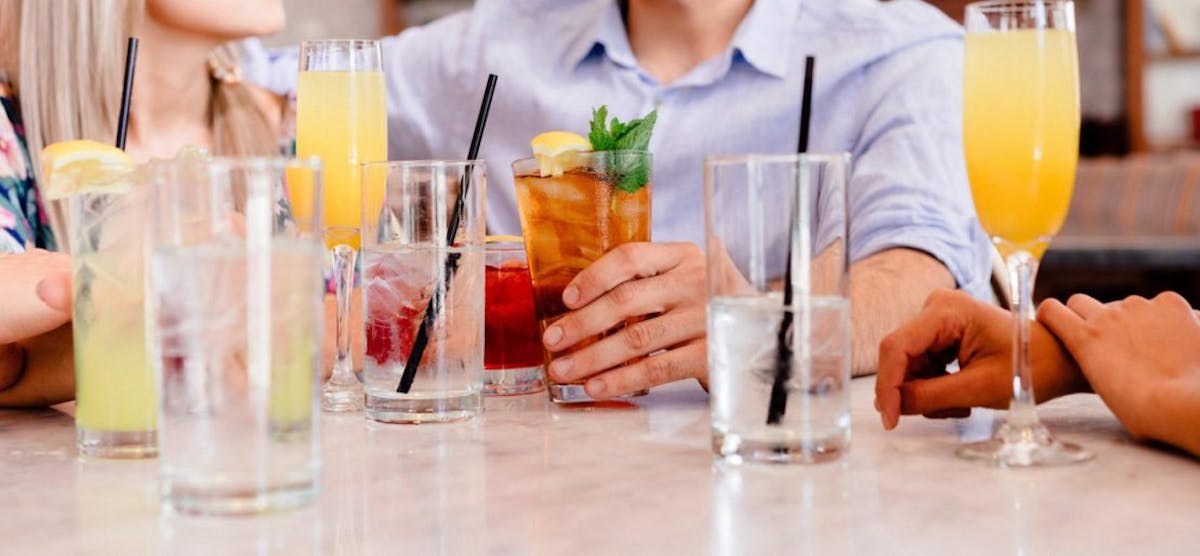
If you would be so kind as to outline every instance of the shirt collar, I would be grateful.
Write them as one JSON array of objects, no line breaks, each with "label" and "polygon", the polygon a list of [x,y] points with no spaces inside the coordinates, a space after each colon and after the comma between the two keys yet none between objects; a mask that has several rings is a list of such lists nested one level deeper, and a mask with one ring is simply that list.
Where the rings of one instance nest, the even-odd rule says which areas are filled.
[{"label": "shirt collar", "polygon": [[750,65],[761,72],[779,78],[785,77],[788,69],[790,45],[795,26],[800,0],[755,0],[750,10],[739,26],[731,42],[733,51],[740,54]]},{"label": "shirt collar", "polygon": [[[766,74],[781,78],[787,74],[789,48],[800,0],[756,0],[739,26],[731,42],[731,52],[739,55],[754,68]],[[613,0],[601,3],[599,11],[589,24],[582,27],[577,39],[568,50],[566,60],[572,69],[594,54],[602,52],[617,65],[624,67],[637,67],[637,60],[629,44],[627,33],[618,2]]]}]

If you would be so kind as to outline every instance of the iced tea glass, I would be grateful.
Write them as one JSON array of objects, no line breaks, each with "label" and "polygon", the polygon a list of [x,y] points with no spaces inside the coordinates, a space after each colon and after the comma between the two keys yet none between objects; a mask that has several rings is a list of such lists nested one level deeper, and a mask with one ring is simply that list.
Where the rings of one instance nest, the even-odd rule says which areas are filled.
[{"label": "iced tea glass", "polygon": [[158,179],[154,193],[154,245],[148,269],[153,361],[161,384],[159,473],[164,505],[180,513],[214,515],[262,513],[305,505],[317,497],[320,466],[318,432],[321,334],[324,290],[322,267],[325,254],[320,231],[319,162],[268,158],[238,158],[152,164]]},{"label": "iced tea glass", "polygon": [[[562,291],[578,273],[606,253],[624,243],[650,241],[652,155],[641,151],[602,151],[577,153],[573,166],[560,175],[541,176],[538,161],[532,158],[519,160],[512,163],[518,204],[533,286],[540,331],[545,329],[568,311],[562,300]],[[594,401],[584,390],[583,381],[566,384],[557,383],[547,373],[546,384],[551,400],[558,403],[585,403]],[[625,192],[617,186],[622,171],[641,165],[648,170],[648,183],[633,192]],[[608,333],[577,344],[576,350],[594,343]],[[548,367],[553,355],[544,349],[544,361]]]},{"label": "iced tea glass", "polygon": [[136,176],[115,168],[95,173],[108,179],[123,175],[124,184],[91,184],[92,190],[79,193],[69,199],[69,246],[72,257],[74,298],[72,323],[76,380],[76,420],[78,453],[85,456],[124,458],[154,457],[156,453],[157,394],[151,365],[147,361],[146,342],[145,271],[149,185],[139,172]]},{"label": "iced tea glass", "polygon": [[[482,409],[485,222],[484,218],[485,172],[482,161],[408,161],[364,164],[363,189],[365,196],[382,189],[382,205],[363,214],[363,292],[366,351],[364,363],[365,414],[371,420],[392,423],[417,423],[473,419]],[[418,350],[421,358],[411,367],[407,364]],[[422,327],[425,341],[421,349]]]},{"label": "iced tea glass", "polygon": [[510,236],[488,237],[486,249],[485,288],[484,393],[488,395],[516,395],[540,391],[544,388],[542,362],[543,356],[528,265],[522,238]]}]

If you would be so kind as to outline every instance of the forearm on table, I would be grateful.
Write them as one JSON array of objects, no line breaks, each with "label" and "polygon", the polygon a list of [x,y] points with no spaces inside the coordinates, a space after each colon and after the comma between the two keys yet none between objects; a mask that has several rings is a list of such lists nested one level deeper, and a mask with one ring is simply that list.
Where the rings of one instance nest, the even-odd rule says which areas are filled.
[{"label": "forearm on table", "polygon": [[884,337],[919,312],[929,294],[938,289],[951,289],[956,284],[949,271],[940,261],[925,253],[911,249],[895,248],[877,253],[855,263],[851,267],[850,296],[852,307],[852,372],[854,376],[872,374],[876,370],[879,344]]}]

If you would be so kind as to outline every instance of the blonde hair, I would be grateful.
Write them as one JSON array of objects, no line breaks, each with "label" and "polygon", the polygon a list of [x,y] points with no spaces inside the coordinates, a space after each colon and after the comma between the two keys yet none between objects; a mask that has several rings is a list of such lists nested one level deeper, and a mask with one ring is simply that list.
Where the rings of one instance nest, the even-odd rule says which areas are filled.
[{"label": "blonde hair", "polygon": [[[120,102],[126,40],[145,16],[145,0],[0,0],[0,39],[9,41],[0,45],[0,76],[5,73],[19,100],[27,141],[38,182],[42,183],[37,155],[46,144],[73,139],[89,139],[107,143],[114,141]],[[277,153],[278,134],[254,93],[236,79],[212,79],[211,110],[214,152],[223,155],[261,155]],[[60,248],[67,248],[65,209],[58,203],[44,203]],[[228,45],[213,53],[227,64],[236,64],[236,53]]]}]

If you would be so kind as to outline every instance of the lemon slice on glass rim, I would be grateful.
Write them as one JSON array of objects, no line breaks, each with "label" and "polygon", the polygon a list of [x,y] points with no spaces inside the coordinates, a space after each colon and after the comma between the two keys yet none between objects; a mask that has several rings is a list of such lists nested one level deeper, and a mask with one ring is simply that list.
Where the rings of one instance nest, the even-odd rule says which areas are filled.
[{"label": "lemon slice on glass rim", "polygon": [[135,166],[128,154],[114,146],[89,140],[73,140],[50,144],[41,151],[42,178],[46,183],[43,196],[49,200],[61,199],[83,192],[121,193],[130,189]]},{"label": "lemon slice on glass rim", "polygon": [[592,151],[592,146],[588,139],[575,133],[560,131],[543,132],[531,140],[531,147],[534,157],[538,162],[541,177],[557,176],[576,165],[576,153]]}]

